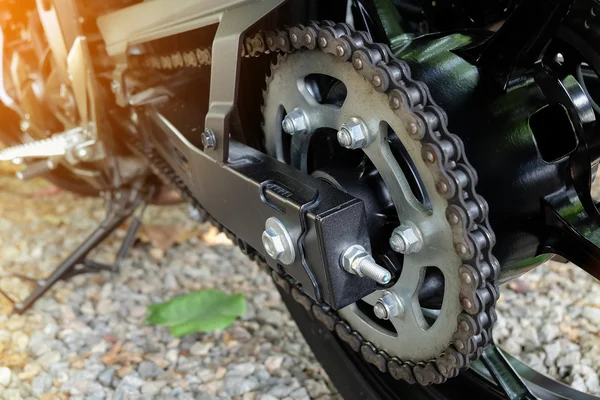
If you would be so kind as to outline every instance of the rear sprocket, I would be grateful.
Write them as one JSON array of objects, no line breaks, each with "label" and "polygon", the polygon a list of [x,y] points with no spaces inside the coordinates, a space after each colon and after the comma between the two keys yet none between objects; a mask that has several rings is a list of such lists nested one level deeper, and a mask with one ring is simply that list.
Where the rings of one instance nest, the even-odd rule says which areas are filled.
[{"label": "rear sprocket", "polygon": [[[408,66],[395,58],[387,47],[371,43],[365,34],[352,32],[347,25],[313,24],[275,33],[267,34],[267,44],[283,40],[278,59],[267,79],[263,108],[265,144],[269,154],[363,199],[370,215],[369,226],[374,258],[398,276],[394,282],[360,301],[339,311],[339,315],[363,342],[359,348],[367,360],[390,371],[396,377],[411,381],[414,377],[421,384],[438,383],[452,376],[480,355],[481,348],[491,341],[491,327],[495,319],[494,305],[498,295],[496,283],[498,265],[490,252],[494,239],[487,221],[487,208],[484,201],[474,193],[477,176],[466,160],[461,141],[445,129],[446,116],[430,99],[426,85],[411,80]],[[394,252],[389,245],[390,233],[400,224],[416,227],[422,241],[417,251]],[[366,140],[343,148],[336,139],[340,127],[358,124],[367,130]],[[374,306],[386,297],[396,306],[392,314],[382,315]],[[288,113],[297,119],[298,127],[289,124],[284,131],[281,124]]]}]

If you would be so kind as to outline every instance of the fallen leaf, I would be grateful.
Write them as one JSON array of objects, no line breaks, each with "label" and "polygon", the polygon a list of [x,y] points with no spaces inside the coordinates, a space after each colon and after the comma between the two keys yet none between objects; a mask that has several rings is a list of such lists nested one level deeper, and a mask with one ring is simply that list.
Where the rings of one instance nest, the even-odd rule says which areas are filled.
[{"label": "fallen leaf", "polygon": [[174,225],[143,225],[140,234],[140,239],[145,242],[149,243],[154,247],[163,250],[167,250],[179,241],[180,236],[184,235],[189,229],[182,226]]},{"label": "fallen leaf", "polygon": [[166,368],[171,364],[166,360],[155,355],[149,355],[144,357],[145,359],[153,362],[161,368],[165,369]]},{"label": "fallen leaf", "polygon": [[246,311],[246,303],[242,294],[229,295],[215,290],[204,290],[177,297],[165,303],[153,304],[148,307],[148,315],[145,322],[152,325],[167,326],[171,328],[171,334],[176,337],[198,332],[207,332],[217,329],[224,329],[231,325],[237,318],[243,316]]},{"label": "fallen leaf", "polygon": [[520,279],[516,279],[508,283],[508,288],[517,293],[522,294],[531,291],[531,288],[529,284],[523,280]]},{"label": "fallen leaf", "polygon": [[117,355],[120,351],[122,347],[121,343],[116,343],[101,359],[101,360],[104,364],[111,365],[115,364],[117,361]]},{"label": "fallen leaf", "polygon": [[205,242],[209,245],[232,245],[232,242],[224,233],[219,231],[216,227],[210,227],[207,232],[203,234],[201,238]]},{"label": "fallen leaf", "polygon": [[121,378],[122,378],[132,372],[133,368],[131,365],[128,365],[121,368],[117,371],[117,375]]},{"label": "fallen leaf", "polygon": [[106,334],[102,336],[104,340],[111,344],[113,344],[117,343],[117,339],[118,340],[115,336],[108,334]]}]

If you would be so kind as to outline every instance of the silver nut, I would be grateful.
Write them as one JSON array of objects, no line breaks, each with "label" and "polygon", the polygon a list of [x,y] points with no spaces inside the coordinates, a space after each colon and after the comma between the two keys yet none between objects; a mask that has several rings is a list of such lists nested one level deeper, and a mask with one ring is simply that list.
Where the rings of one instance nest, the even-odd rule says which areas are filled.
[{"label": "silver nut", "polygon": [[308,120],[302,109],[296,108],[291,112],[286,115],[282,122],[282,127],[285,132],[291,135],[298,134],[306,133],[309,131],[309,127]]},{"label": "silver nut", "polygon": [[417,226],[409,222],[410,223],[405,223],[396,228],[393,232],[390,239],[390,245],[393,251],[403,254],[409,254],[421,251],[424,245],[423,235]]},{"label": "silver nut", "polygon": [[202,133],[201,137],[201,141],[204,148],[207,149],[215,148],[216,144],[216,138],[214,132],[210,129]]},{"label": "silver nut", "polygon": [[369,130],[364,122],[358,118],[353,117],[348,122],[344,123],[338,132],[338,140],[341,146],[350,149],[360,149],[366,147],[371,143],[372,135],[369,134]]},{"label": "silver nut", "polygon": [[262,239],[263,245],[268,255],[272,258],[278,260],[285,251],[285,247],[284,243],[282,239],[275,230],[269,228],[264,231],[262,235]]},{"label": "silver nut", "polygon": [[374,313],[378,318],[386,320],[397,317],[401,317],[404,313],[404,309],[402,301],[394,294],[386,290],[383,295],[378,299],[374,307]]},{"label": "silver nut", "polygon": [[359,267],[360,263],[366,258],[371,258],[370,254],[360,245],[352,245],[346,249],[342,256],[342,267],[347,271],[353,274],[360,276],[364,276],[362,272]]},{"label": "silver nut", "polygon": [[280,220],[274,217],[270,217],[265,223],[265,229],[262,235],[262,243],[268,255],[275,260],[285,265],[289,265],[293,263],[295,259],[295,251],[293,242],[289,232]]}]

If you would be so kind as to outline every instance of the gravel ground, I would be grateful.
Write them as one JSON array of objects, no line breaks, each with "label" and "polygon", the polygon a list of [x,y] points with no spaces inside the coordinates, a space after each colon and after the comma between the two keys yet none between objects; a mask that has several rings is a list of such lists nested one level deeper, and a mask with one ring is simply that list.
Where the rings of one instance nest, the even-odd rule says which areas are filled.
[{"label": "gravel ground", "polygon": [[[268,277],[250,262],[223,237],[207,226],[189,222],[185,206],[149,208],[140,240],[122,266],[120,274],[85,275],[59,284],[24,316],[8,315],[10,304],[0,297],[0,391],[2,399],[135,399],[139,398],[192,399],[336,399],[340,398],[298,331]],[[495,335],[506,349],[537,369],[560,379],[581,390],[600,394],[598,370],[600,363],[600,286],[579,269],[567,264],[549,263],[504,287]],[[34,181],[25,185],[0,175],[0,268],[3,273],[21,273],[43,278],[103,216],[102,202],[56,191],[44,182]],[[209,287],[244,293],[248,300],[248,314],[225,331],[176,339],[170,336],[167,329],[147,326],[143,322],[147,305],[168,299],[175,295]],[[110,262],[126,230],[122,229],[94,253],[94,260]],[[0,288],[23,297],[31,287],[16,278],[2,278]]]},{"label": "gravel ground", "polygon": [[[59,284],[23,316],[0,315],[0,393],[4,400],[27,398],[48,400],[53,399],[213,399],[335,399],[339,397],[291,319],[269,277],[250,262],[223,236],[208,227],[188,220],[185,206],[162,208],[149,207],[142,239],[122,266],[120,274],[83,275]],[[66,255],[103,215],[102,203],[97,200],[80,198],[64,192],[52,193],[52,188],[40,182],[22,185],[11,179],[0,177],[0,266],[3,273],[13,272],[43,277]],[[218,288],[228,292],[243,292],[248,300],[248,311],[245,317],[224,331],[173,339],[166,328],[143,325],[147,305],[168,299],[175,295],[208,288]],[[110,239],[94,253],[93,260],[109,262],[118,250],[119,237]],[[14,277],[0,280],[0,288],[20,296],[25,295],[30,287]],[[6,314],[10,305],[2,298],[1,313]],[[116,233],[121,237],[126,233],[124,229]]]}]

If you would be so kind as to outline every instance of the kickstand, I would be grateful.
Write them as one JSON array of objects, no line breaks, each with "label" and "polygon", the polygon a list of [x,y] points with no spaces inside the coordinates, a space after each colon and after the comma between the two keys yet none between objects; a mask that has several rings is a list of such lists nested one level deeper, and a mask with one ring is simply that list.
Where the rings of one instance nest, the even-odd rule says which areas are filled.
[{"label": "kickstand", "polygon": [[[144,182],[140,181],[140,184],[131,188],[113,192],[108,201],[107,212],[105,217],[98,227],[87,237],[79,247],[75,250],[55,269],[51,275],[44,279],[35,279],[17,274],[7,275],[34,282],[36,286],[26,299],[20,302],[13,299],[0,289],[0,294],[4,295],[13,305],[13,311],[20,315],[27,310],[56,283],[61,280],[67,280],[79,274],[104,271],[117,272],[121,261],[125,258],[133,245],[142,223],[142,218],[148,201],[154,193],[154,187],[144,187]],[[115,263],[110,265],[100,263],[87,259],[88,254],[109,236],[133,214],[128,230],[116,256]]]}]

